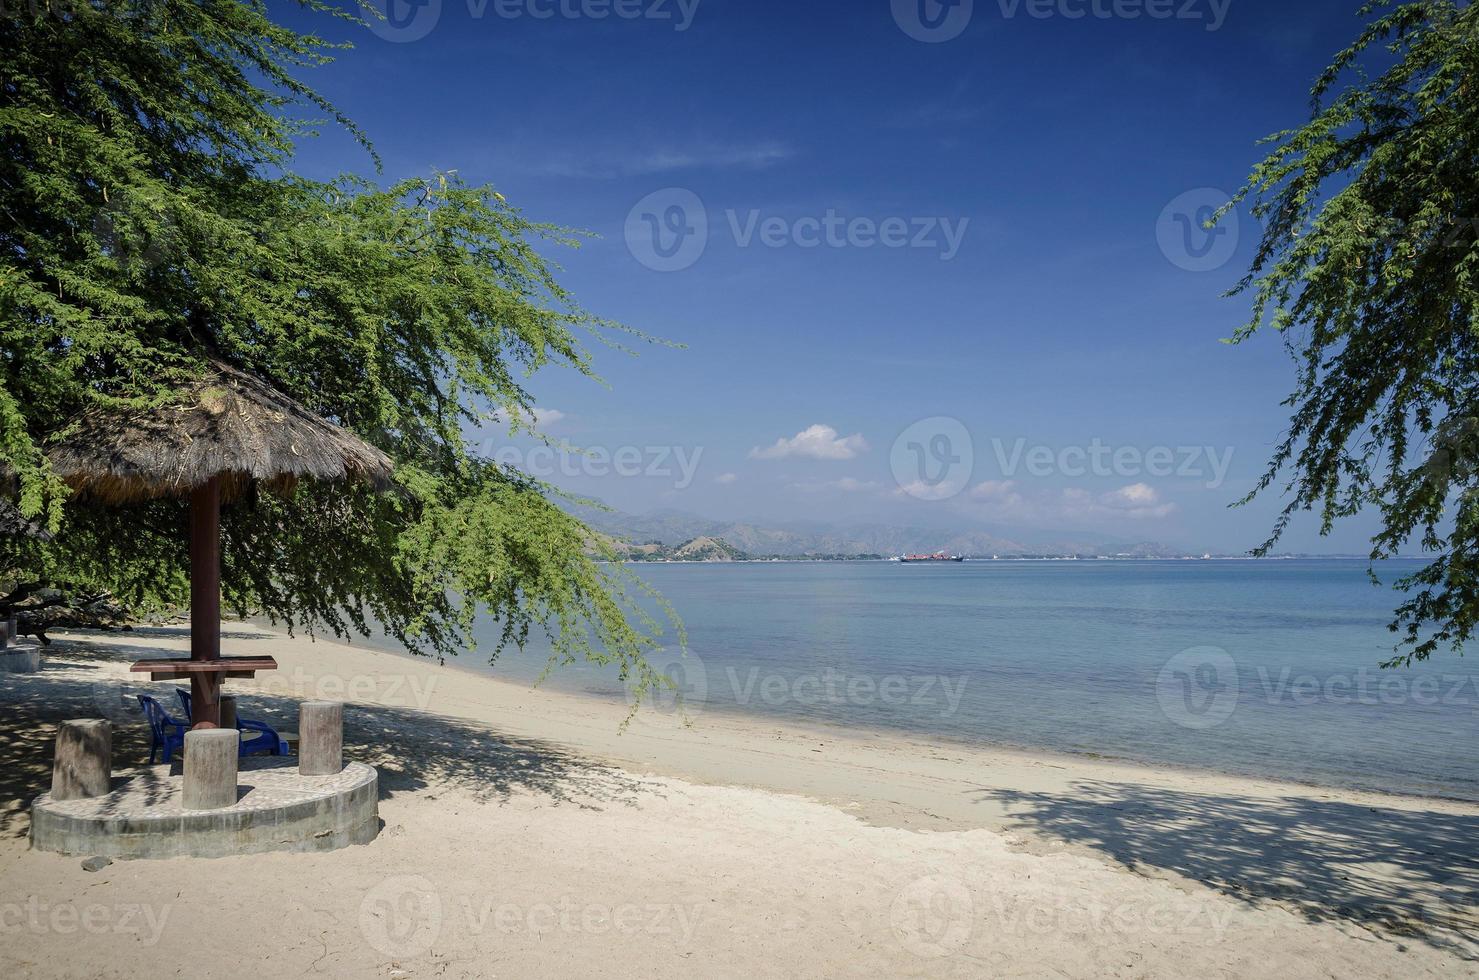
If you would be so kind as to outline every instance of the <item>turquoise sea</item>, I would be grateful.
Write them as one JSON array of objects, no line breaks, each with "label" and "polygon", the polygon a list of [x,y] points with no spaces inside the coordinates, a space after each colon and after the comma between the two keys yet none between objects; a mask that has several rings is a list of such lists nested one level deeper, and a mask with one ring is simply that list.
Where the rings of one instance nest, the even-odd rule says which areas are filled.
[{"label": "turquoise sea", "polygon": [[[974,742],[1083,753],[1338,785],[1479,799],[1479,660],[1445,653],[1410,669],[1380,671],[1395,638],[1386,630],[1397,595],[1368,581],[1363,560],[1286,560],[1282,561],[988,562],[913,566],[882,562],[637,565],[638,573],[670,600],[687,625],[691,656],[683,661],[671,650],[658,659],[687,696],[690,715],[734,711],[813,724],[892,730]],[[580,667],[559,669],[545,684],[608,697],[621,697],[621,688],[606,669]],[[484,668],[504,677],[531,680],[544,664],[537,646]],[[1399,560],[1380,569],[1390,579],[1421,566]],[[461,665],[481,665],[483,654],[472,654]],[[643,710],[672,710],[662,702]]]}]

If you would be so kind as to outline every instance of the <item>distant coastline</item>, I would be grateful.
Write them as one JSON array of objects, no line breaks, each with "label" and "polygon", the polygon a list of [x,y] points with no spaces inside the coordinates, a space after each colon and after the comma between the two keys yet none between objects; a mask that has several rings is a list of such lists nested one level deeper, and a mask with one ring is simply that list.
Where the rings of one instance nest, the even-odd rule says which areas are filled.
[{"label": "distant coastline", "polygon": [[[703,536],[672,545],[652,541],[636,544],[606,537],[605,544],[625,562],[675,564],[837,562],[897,562],[896,556],[877,553],[751,554],[720,538]],[[1369,556],[1350,554],[1328,554],[1288,553],[1265,556],[1242,554],[1160,554],[1012,553],[1012,554],[964,555],[965,562],[1120,562],[1215,561],[1262,562],[1299,560],[1371,561]],[[1398,556],[1387,560],[1422,561],[1421,556]]]},{"label": "distant coastline", "polygon": [[1218,548],[1206,542],[1115,538],[1069,530],[1048,531],[964,526],[928,527],[870,523],[781,522],[759,523],[728,519],[713,519],[673,509],[637,515],[601,506],[571,506],[566,508],[595,532],[589,551],[595,559],[615,556],[631,562],[707,563],[713,561],[885,561],[901,555],[945,553],[973,560],[1025,561],[1246,560],[1325,559],[1368,560],[1365,553],[1318,554],[1291,550],[1259,559],[1241,551],[1229,552],[1226,540]]}]

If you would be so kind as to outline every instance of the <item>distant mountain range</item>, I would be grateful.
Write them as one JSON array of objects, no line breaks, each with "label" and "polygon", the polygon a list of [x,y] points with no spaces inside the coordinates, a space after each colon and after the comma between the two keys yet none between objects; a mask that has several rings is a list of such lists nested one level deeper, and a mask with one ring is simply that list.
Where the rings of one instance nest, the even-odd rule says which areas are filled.
[{"label": "distant mountain range", "polygon": [[751,523],[714,520],[678,511],[662,511],[641,515],[572,506],[571,511],[596,530],[625,543],[628,556],[635,560],[717,560],[712,557],[679,557],[681,551],[712,556],[726,551],[731,557],[716,559],[890,556],[909,553],[947,552],[968,557],[999,557],[1084,555],[1149,558],[1182,556],[1190,552],[1155,542],[1121,542],[1089,536],[1030,542],[1014,540],[979,530],[946,531],[880,524],[763,526]]}]

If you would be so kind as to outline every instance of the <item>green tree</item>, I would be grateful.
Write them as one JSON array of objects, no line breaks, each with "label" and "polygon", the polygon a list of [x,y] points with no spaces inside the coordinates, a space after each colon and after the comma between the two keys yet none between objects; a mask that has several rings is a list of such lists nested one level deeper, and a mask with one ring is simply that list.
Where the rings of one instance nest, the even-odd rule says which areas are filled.
[{"label": "green tree", "polygon": [[[617,326],[585,312],[559,284],[540,248],[578,241],[563,229],[533,223],[490,187],[468,187],[449,174],[379,186],[360,178],[311,181],[292,172],[294,146],[327,118],[362,136],[297,76],[330,60],[331,45],[276,24],[259,0],[44,1],[0,6],[0,451],[22,514],[43,519],[56,537],[26,542],[10,560],[12,572],[105,587],[142,607],[180,603],[187,593],[184,503],[173,501],[106,509],[73,499],[48,468],[44,442],[84,408],[120,409],[165,404],[209,357],[219,357],[259,376],[386,451],[397,464],[398,492],[377,495],[353,486],[304,485],[289,497],[257,494],[226,509],[222,585],[229,606],[340,634],[380,624],[414,651],[447,655],[468,645],[474,616],[490,613],[505,627],[499,649],[544,628],[562,661],[582,656],[619,664],[624,678],[642,690],[657,680],[645,658],[663,632],[640,585],[619,567],[587,557],[601,540],[557,506],[550,487],[478,455],[474,434],[532,429],[531,373],[551,365],[595,376],[583,335],[610,341]],[[307,0],[322,15],[355,18],[328,4]]]},{"label": "green tree", "polygon": [[1311,119],[1304,127],[1269,137],[1275,148],[1253,171],[1242,193],[1267,227],[1250,273],[1235,291],[1254,296],[1253,319],[1232,338],[1240,342],[1265,326],[1278,330],[1299,365],[1291,424],[1250,500],[1286,474],[1288,502],[1262,552],[1272,547],[1296,512],[1319,510],[1322,532],[1368,506],[1379,510],[1382,528],[1372,541],[1372,562],[1392,556],[1411,541],[1437,556],[1419,572],[1396,583],[1406,593],[1390,628],[1401,635],[1391,666],[1422,660],[1444,645],[1461,651],[1479,616],[1479,279],[1479,6],[1443,0],[1397,3],[1386,0],[1362,7],[1366,29],[1320,77],[1313,90]]}]

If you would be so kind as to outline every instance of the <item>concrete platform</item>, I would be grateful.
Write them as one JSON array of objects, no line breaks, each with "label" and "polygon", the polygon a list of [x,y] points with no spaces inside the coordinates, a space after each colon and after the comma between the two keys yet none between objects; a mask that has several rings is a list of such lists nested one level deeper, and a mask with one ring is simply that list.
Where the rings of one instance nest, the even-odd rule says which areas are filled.
[{"label": "concrete platform", "polygon": [[34,673],[40,670],[40,647],[38,643],[14,643],[0,651],[0,673]]},{"label": "concrete platform", "polygon": [[378,833],[378,773],[372,766],[350,762],[337,776],[299,776],[296,759],[288,757],[251,757],[240,760],[237,804],[216,811],[186,811],[180,805],[183,777],[170,775],[168,766],[146,767],[114,780],[114,788],[107,796],[61,802],[52,801],[49,793],[37,797],[32,806],[31,844],[36,850],[119,859],[182,857],[215,857],[271,851],[326,851],[371,841]]}]

